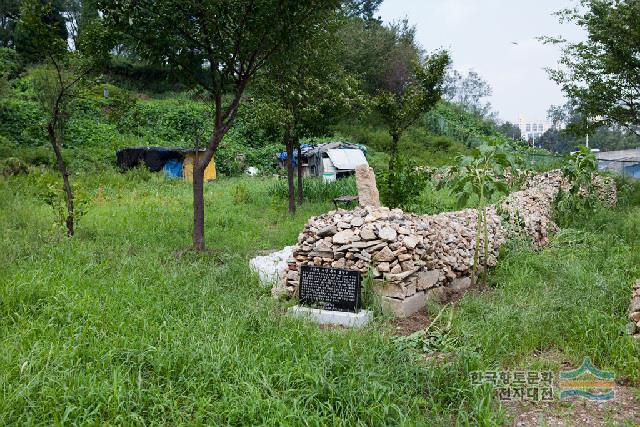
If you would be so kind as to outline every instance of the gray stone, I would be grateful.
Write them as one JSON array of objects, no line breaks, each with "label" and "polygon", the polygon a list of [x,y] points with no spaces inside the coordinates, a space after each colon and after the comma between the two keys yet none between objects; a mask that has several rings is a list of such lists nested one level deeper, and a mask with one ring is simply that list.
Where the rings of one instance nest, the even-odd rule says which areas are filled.
[{"label": "gray stone", "polygon": [[379,207],[381,206],[379,196],[379,192],[377,188],[375,175],[373,169],[367,165],[363,164],[356,167],[356,184],[360,206],[366,206]]},{"label": "gray stone", "polygon": [[429,271],[422,271],[417,274],[417,290],[423,290],[428,289],[434,287],[438,283],[440,275],[440,271],[436,270],[431,270]]},{"label": "gray stone", "polygon": [[461,292],[465,291],[471,287],[471,278],[467,277],[460,277],[462,278],[458,278],[454,279],[449,287],[453,290],[457,292]]},{"label": "gray stone", "polygon": [[350,243],[354,240],[355,236],[352,230],[345,230],[335,234],[333,237],[333,243],[342,245]]},{"label": "gray stone", "polygon": [[360,233],[360,237],[364,240],[373,240],[377,239],[377,235],[376,235],[374,230],[372,227],[368,226],[361,229]]},{"label": "gray stone", "polygon": [[364,223],[364,221],[362,217],[356,216],[351,221],[350,225],[354,227],[361,227]]},{"label": "gray stone", "polygon": [[337,233],[337,230],[335,226],[331,225],[332,226],[328,226],[320,228],[317,234],[317,236],[322,238],[326,237],[331,236]]},{"label": "gray stone", "polygon": [[402,318],[408,317],[423,309],[426,305],[426,296],[424,292],[417,292],[417,293],[403,300],[394,298],[384,297],[381,298],[381,304],[384,312]]},{"label": "gray stone", "polygon": [[640,311],[640,297],[633,297],[629,311],[630,312],[636,312]]},{"label": "gray stone", "polygon": [[416,246],[422,241],[418,237],[413,235],[409,235],[404,238],[402,242],[404,246],[411,250],[416,248]]},{"label": "gray stone", "polygon": [[383,240],[391,242],[395,241],[397,238],[397,232],[393,229],[389,227],[384,227],[381,229],[379,233],[379,237]]},{"label": "gray stone", "polygon": [[432,288],[426,291],[426,301],[434,301],[441,304],[446,303],[448,299],[448,293],[445,287],[438,287]]},{"label": "gray stone", "polygon": [[383,282],[382,286],[375,287],[374,290],[377,294],[383,297],[387,297],[401,299],[405,299],[405,289],[399,283],[389,282]]},{"label": "gray stone", "polygon": [[332,311],[311,308],[297,305],[289,309],[289,314],[295,318],[312,321],[324,325],[335,325],[347,327],[362,327],[369,323],[373,316],[373,312],[366,310],[361,310],[357,313]]},{"label": "gray stone", "polygon": [[342,221],[337,223],[337,227],[340,229],[349,229],[351,228],[351,224]]},{"label": "gray stone", "polygon": [[389,281],[394,281],[399,282],[403,280],[411,275],[416,272],[416,269],[412,269],[414,270],[410,270],[395,274],[393,273],[385,274],[385,279]]}]

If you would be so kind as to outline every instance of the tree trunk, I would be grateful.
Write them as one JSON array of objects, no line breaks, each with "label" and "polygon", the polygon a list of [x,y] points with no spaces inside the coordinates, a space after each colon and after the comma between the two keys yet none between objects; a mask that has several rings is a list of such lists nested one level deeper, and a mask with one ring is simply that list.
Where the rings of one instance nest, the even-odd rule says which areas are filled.
[{"label": "tree trunk", "polygon": [[203,160],[198,160],[198,157],[196,153],[196,160],[194,161],[193,174],[193,211],[194,217],[193,240],[193,250],[202,251],[205,249],[204,226],[205,215],[204,206],[204,172],[206,165]]},{"label": "tree trunk", "polygon": [[301,206],[303,202],[303,185],[302,162],[302,158],[301,147],[298,141],[297,148],[297,160],[298,158],[297,167],[297,173],[298,205]]},{"label": "tree trunk", "polygon": [[62,176],[66,202],[67,216],[65,220],[65,224],[67,229],[67,235],[71,238],[74,234],[74,198],[72,188],[70,183],[68,171],[62,155],[61,147],[59,143],[55,131],[55,126],[50,122],[47,127],[50,141],[55,154],[58,169]]},{"label": "tree trunk", "polygon": [[398,147],[400,138],[400,134],[396,133],[392,135],[392,141],[389,166],[389,171],[391,172],[395,171],[396,167],[398,152]]},{"label": "tree trunk", "polygon": [[288,200],[289,204],[288,209],[290,214],[294,215],[296,210],[294,189],[293,162],[293,141],[290,135],[289,129],[285,134],[285,141],[287,156],[287,170],[288,192]]}]

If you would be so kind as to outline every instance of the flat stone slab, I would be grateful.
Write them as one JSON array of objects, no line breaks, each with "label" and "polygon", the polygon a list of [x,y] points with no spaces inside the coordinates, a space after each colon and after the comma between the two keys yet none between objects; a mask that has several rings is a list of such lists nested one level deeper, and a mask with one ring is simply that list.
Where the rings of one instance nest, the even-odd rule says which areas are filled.
[{"label": "flat stone slab", "polygon": [[369,322],[373,316],[372,312],[367,310],[361,310],[357,313],[349,312],[332,311],[296,305],[288,310],[289,314],[294,317],[300,319],[313,321],[323,325],[335,325],[349,327],[362,327],[369,323]]}]

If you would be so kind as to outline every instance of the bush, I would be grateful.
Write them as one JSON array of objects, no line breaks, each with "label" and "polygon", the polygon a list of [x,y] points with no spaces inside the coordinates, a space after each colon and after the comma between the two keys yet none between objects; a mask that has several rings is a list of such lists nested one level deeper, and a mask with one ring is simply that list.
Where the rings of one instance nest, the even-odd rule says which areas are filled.
[{"label": "bush", "polygon": [[429,175],[414,162],[400,155],[393,171],[384,170],[377,173],[377,182],[381,198],[383,205],[393,208],[400,208],[404,210],[410,210],[416,204],[416,200],[427,183]]},{"label": "bush", "polygon": [[22,174],[27,174],[28,170],[27,165],[19,159],[14,157],[10,157],[5,159],[0,162],[0,172],[4,177]]}]

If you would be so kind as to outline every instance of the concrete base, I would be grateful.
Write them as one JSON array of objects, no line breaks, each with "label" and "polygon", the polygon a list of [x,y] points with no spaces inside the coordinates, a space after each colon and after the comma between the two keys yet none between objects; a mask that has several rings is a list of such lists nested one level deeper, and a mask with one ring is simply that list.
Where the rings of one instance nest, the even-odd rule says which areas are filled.
[{"label": "concrete base", "polygon": [[372,312],[367,310],[361,310],[357,313],[347,312],[330,311],[321,309],[317,309],[296,305],[288,310],[289,314],[294,317],[299,319],[310,320],[322,324],[336,325],[348,327],[361,327],[366,325],[372,319]]},{"label": "concrete base", "polygon": [[383,311],[396,317],[403,318],[408,317],[419,311],[426,306],[426,294],[423,292],[417,292],[416,294],[403,300],[394,298],[383,297],[381,302]]}]

